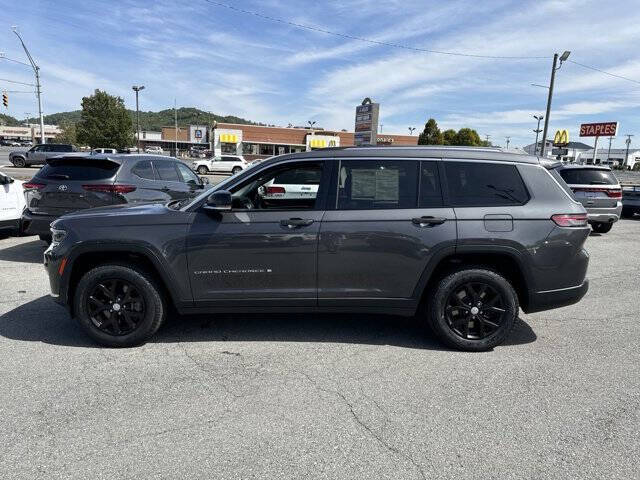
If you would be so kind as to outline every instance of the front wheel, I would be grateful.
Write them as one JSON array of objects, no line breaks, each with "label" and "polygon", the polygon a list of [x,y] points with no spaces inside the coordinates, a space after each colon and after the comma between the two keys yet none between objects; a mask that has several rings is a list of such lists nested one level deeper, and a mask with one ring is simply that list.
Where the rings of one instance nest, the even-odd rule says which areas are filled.
[{"label": "front wheel", "polygon": [[613,223],[607,223],[600,222],[596,223],[592,223],[592,229],[594,232],[603,234],[608,232],[612,229]]},{"label": "front wheel", "polygon": [[502,343],[507,337],[515,325],[519,309],[518,297],[512,285],[504,277],[493,271],[482,269],[469,269],[456,272],[442,279],[437,285],[428,310],[428,324],[442,342],[451,347],[467,351],[486,351]]},{"label": "front wheel", "polygon": [[209,171],[207,167],[203,165],[202,165],[197,168],[197,172],[202,175],[204,175],[208,173]]},{"label": "front wheel", "polygon": [[11,161],[15,167],[22,168],[23,168],[26,166],[26,162],[24,158],[18,157],[16,158],[11,160]]},{"label": "front wheel", "polygon": [[164,321],[166,311],[159,289],[152,276],[143,270],[122,265],[115,264],[96,267],[85,274],[79,281],[74,300],[74,313],[83,328],[94,340],[103,345],[111,347],[128,347],[143,344],[155,334]]}]

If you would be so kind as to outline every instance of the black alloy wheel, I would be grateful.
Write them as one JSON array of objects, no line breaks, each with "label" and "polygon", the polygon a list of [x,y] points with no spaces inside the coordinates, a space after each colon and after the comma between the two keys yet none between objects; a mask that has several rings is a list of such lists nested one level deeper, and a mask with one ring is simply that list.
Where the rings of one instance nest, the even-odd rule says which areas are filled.
[{"label": "black alloy wheel", "polygon": [[477,282],[469,282],[460,285],[450,293],[445,306],[445,319],[450,329],[458,336],[466,340],[480,340],[488,337],[497,331],[503,323],[507,309],[502,295],[489,284]]},{"label": "black alloy wheel", "polygon": [[91,321],[98,329],[110,335],[117,336],[127,335],[136,330],[145,317],[145,300],[134,284],[122,279],[107,279],[97,284],[92,290],[87,298],[86,310]]}]

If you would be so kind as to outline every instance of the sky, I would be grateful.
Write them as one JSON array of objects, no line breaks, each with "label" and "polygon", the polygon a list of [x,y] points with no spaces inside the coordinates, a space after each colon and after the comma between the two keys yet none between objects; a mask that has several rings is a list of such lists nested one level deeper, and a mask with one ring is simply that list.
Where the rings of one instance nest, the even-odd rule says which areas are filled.
[{"label": "sky", "polygon": [[[220,6],[211,0],[157,0],[150,2],[129,0],[71,1],[0,0],[0,49],[9,59],[27,60],[11,27],[16,24],[41,70],[44,114],[80,109],[81,99],[98,88],[122,97],[129,108],[135,108],[134,83],[146,86],[140,97],[141,110],[159,110],[182,105],[275,125],[305,125],[311,120],[322,128],[354,130],[354,108],[367,96],[380,103],[381,133],[407,134],[409,126],[421,131],[427,118],[434,117],[442,129],[469,127],[503,147],[509,135],[512,148],[534,142],[536,122],[531,115],[545,113],[548,89],[530,84],[548,85],[553,53],[571,50],[571,60],[640,81],[640,1],[528,1],[328,0],[317,2],[285,0],[219,0],[228,5],[280,19],[342,34],[423,49],[479,55],[543,58],[503,59],[445,55],[375,44],[301,28]],[[572,141],[594,141],[577,137],[580,122],[619,121],[621,131],[612,146],[624,147],[624,134],[633,134],[640,145],[640,85],[565,62],[557,72],[549,131],[568,129]],[[8,114],[20,119],[37,114],[37,103],[32,93],[11,93]],[[33,84],[33,71],[18,63],[0,60],[0,78]],[[0,82],[2,90],[28,90],[32,87]]]}]

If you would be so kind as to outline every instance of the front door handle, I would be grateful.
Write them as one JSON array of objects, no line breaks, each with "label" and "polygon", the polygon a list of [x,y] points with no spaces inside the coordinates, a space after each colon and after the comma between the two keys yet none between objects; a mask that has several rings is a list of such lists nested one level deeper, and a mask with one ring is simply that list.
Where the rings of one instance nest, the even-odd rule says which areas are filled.
[{"label": "front door handle", "polygon": [[421,217],[415,217],[411,219],[412,223],[421,227],[424,227],[428,225],[440,225],[444,223],[447,219],[443,217],[423,216]]},{"label": "front door handle", "polygon": [[170,188],[166,186],[165,186],[160,190],[164,192],[169,192],[170,190]]},{"label": "front door handle", "polygon": [[297,227],[308,226],[314,223],[314,219],[291,218],[289,219],[285,219],[280,221],[280,225],[292,229]]}]

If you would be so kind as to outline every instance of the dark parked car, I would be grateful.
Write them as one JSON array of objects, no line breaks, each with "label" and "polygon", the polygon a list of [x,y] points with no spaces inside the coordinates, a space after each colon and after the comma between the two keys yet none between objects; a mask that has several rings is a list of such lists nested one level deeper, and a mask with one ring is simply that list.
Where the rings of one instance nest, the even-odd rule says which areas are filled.
[{"label": "dark parked car", "polygon": [[610,231],[614,223],[618,221],[621,216],[622,208],[622,190],[618,180],[608,166],[591,165],[561,164],[555,167],[566,183],[571,189],[576,199],[582,203],[588,213],[588,221],[594,231],[598,233],[606,233]]},{"label": "dark parked car", "polygon": [[75,146],[68,144],[38,144],[26,151],[17,151],[9,153],[9,160],[15,167],[26,167],[34,165],[42,165],[46,163],[47,159],[71,152],[76,152],[77,150]]},{"label": "dark parked car", "polygon": [[[107,346],[130,346],[146,342],[160,328],[171,306],[181,313],[293,311],[356,312],[419,315],[445,344],[464,350],[487,350],[503,342],[515,324],[520,308],[529,313],[576,303],[588,289],[586,274],[589,256],[582,246],[590,232],[584,207],[574,200],[559,174],[542,166],[536,157],[505,153],[491,149],[403,147],[329,149],[278,156],[251,167],[192,200],[98,209],[67,215],[52,224],[53,243],[44,255],[53,297],[66,306],[92,338]],[[269,190],[277,177],[310,187],[307,195],[285,196],[288,183]]]},{"label": "dark parked car", "polygon": [[186,165],[175,158],[145,155],[135,155],[121,154],[111,155],[87,153],[83,155],[64,156],[51,159],[31,180],[24,185],[27,206],[22,219],[23,230],[26,234],[39,235],[43,240],[50,241],[50,223],[61,215],[78,210],[112,205],[147,202],[167,202],[171,200],[191,198],[203,190],[205,183]]}]

